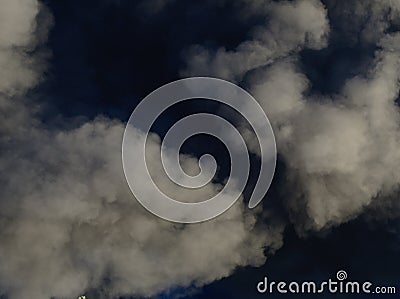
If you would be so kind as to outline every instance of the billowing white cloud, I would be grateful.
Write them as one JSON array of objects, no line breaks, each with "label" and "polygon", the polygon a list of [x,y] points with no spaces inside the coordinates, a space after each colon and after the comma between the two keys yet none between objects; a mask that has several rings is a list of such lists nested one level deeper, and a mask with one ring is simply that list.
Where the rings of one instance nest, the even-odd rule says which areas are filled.
[{"label": "billowing white cloud", "polygon": [[[0,199],[0,293],[6,293],[9,298],[75,298],[89,288],[104,289],[104,298],[125,294],[147,296],[179,286],[198,286],[227,276],[238,266],[263,264],[265,260],[264,250],[268,247],[272,250],[281,247],[283,226],[279,224],[261,228],[256,223],[257,212],[249,211],[240,201],[225,214],[212,221],[195,225],[178,225],[159,219],[146,211],[134,199],[127,186],[122,172],[121,147],[124,125],[119,121],[100,117],[71,130],[47,129],[35,115],[34,101],[29,99],[29,90],[39,82],[46,63],[42,54],[40,41],[48,28],[39,28],[43,22],[50,24],[41,4],[34,0],[11,1],[2,2],[0,44],[0,112],[1,116],[0,145],[2,153],[0,157],[1,180]],[[170,194],[179,195],[183,200],[188,196],[161,176],[156,178]],[[155,135],[149,142],[149,155],[158,155],[160,144]],[[219,185],[209,185],[196,195],[200,198],[207,197],[218,190]],[[197,160],[187,156],[182,158],[187,168],[192,169],[197,165]],[[152,170],[158,177],[156,159],[150,159]],[[110,282],[104,287],[105,279]]]},{"label": "billowing white cloud", "polygon": [[[287,203],[292,219],[300,233],[328,228],[354,218],[370,206],[379,206],[379,202],[393,194],[399,189],[400,122],[399,107],[395,102],[399,95],[400,64],[399,33],[385,33],[391,26],[399,24],[399,1],[327,1],[332,14],[346,13],[344,29],[350,28],[355,35],[362,37],[362,43],[377,43],[378,49],[373,63],[366,74],[361,74],[347,81],[341,93],[332,96],[310,95],[310,83],[297,64],[299,50],[306,48],[318,49],[324,46],[329,31],[325,8],[319,3],[312,1],[279,2],[274,4],[257,0],[254,9],[266,8],[274,13],[266,29],[259,30],[264,37],[243,42],[234,52],[219,50],[215,53],[200,51],[188,62],[190,73],[197,75],[209,70],[209,74],[231,79],[240,79],[246,72],[252,93],[266,111],[274,127],[278,145],[278,151],[284,159],[287,166],[287,187],[292,190]],[[390,204],[385,200],[385,206],[390,210]],[[261,47],[247,47],[256,43]]]},{"label": "billowing white cloud", "polygon": [[295,219],[299,230],[310,229],[317,230],[336,225],[353,218],[361,213],[375,200],[374,206],[383,198],[392,194],[398,190],[400,179],[399,170],[400,146],[400,111],[395,101],[399,97],[400,79],[399,65],[400,61],[399,34],[393,34],[381,38],[380,45],[381,49],[376,52],[376,58],[368,73],[348,80],[341,94],[327,98],[305,95],[309,84],[307,78],[297,70],[293,62],[280,62],[262,72],[256,73],[259,77],[253,87],[254,94],[268,113],[275,127],[279,151],[284,155],[286,163],[289,167],[289,181],[296,182],[300,189],[289,200],[290,209],[294,218],[298,218],[300,206],[307,211],[307,219]]},{"label": "billowing white cloud", "polygon": [[[229,275],[237,266],[260,265],[265,261],[264,248],[275,250],[281,246],[284,224],[274,221],[265,213],[268,225],[256,223],[261,211],[248,210],[240,201],[226,213],[209,222],[193,225],[177,225],[161,220],[145,211],[133,198],[123,177],[120,153],[124,125],[119,121],[101,117],[70,130],[47,129],[35,115],[36,106],[29,98],[29,91],[42,79],[46,56],[41,48],[51,19],[43,6],[36,0],[4,0],[0,12],[0,156],[1,177],[0,182],[0,290],[13,298],[74,298],[88,288],[103,288],[105,299],[121,293],[146,296],[178,286],[201,285]],[[250,71],[251,91],[267,112],[275,130],[279,151],[288,167],[287,182],[293,193],[286,203],[298,232],[324,229],[351,219],[372,206],[383,213],[394,213],[393,208],[399,206],[390,196],[399,184],[399,112],[395,102],[399,89],[399,38],[397,34],[384,34],[390,22],[398,22],[397,1],[356,2],[362,9],[357,10],[354,26],[364,26],[361,21],[366,15],[379,22],[379,26],[365,29],[365,40],[379,42],[380,47],[370,71],[348,81],[340,94],[324,98],[308,95],[309,81],[297,66],[297,53],[304,48],[320,49],[327,44],[329,25],[326,8],[318,1],[257,1],[249,3],[249,14],[262,11],[267,20],[265,27],[255,30],[250,39],[241,43],[233,52],[221,48],[215,53],[199,47],[193,49],[185,74],[206,75],[210,74],[237,81]],[[188,196],[169,183],[161,175],[157,178],[169,194],[175,194],[183,200]],[[156,135],[150,141],[150,155],[158,156],[160,143]],[[196,196],[208,196],[218,191],[219,185],[209,185]],[[195,169],[198,160],[184,156],[185,165],[190,169]],[[151,167],[157,176],[160,167],[155,158]],[[339,9],[339,0],[331,10]],[[385,11],[390,11],[390,18],[385,18]]]},{"label": "billowing white cloud", "polygon": [[289,62],[281,62],[268,69],[263,75],[263,79],[253,86],[254,94],[268,113],[275,127],[279,151],[284,157],[289,168],[288,179],[301,184],[300,188],[293,193],[289,201],[292,214],[297,218],[299,208],[303,207],[307,213],[307,219],[296,219],[299,229],[320,229],[339,224],[353,218],[362,212],[373,201],[379,201],[381,197],[391,194],[398,188],[400,180],[398,172],[400,138],[399,129],[400,116],[398,107],[395,102],[399,89],[399,53],[391,45],[398,41],[399,36],[391,36],[385,39],[383,49],[377,53],[376,63],[366,77],[357,77],[348,81],[342,94],[331,98],[308,97],[303,94],[308,89],[308,80]]},{"label": "billowing white cloud", "polygon": [[[2,246],[0,250],[0,277],[1,287],[7,290],[12,298],[74,297],[89,287],[101,287],[103,278],[111,280],[106,297],[121,294],[150,295],[180,285],[200,285],[229,275],[235,267],[245,265],[261,265],[265,260],[263,250],[266,245],[276,248],[281,245],[281,231],[279,227],[271,228],[271,233],[263,232],[255,226],[256,214],[249,212],[243,204],[239,203],[222,216],[212,221],[197,225],[177,225],[160,219],[150,214],[133,199],[122,174],[120,151],[123,126],[120,122],[106,119],[97,119],[74,130],[52,132],[36,128],[30,129],[29,138],[17,141],[10,152],[2,157],[0,163],[3,173],[7,173],[5,187],[2,191],[1,212],[3,220],[1,224],[0,239]],[[159,143],[155,140],[148,145],[158,150]]]}]

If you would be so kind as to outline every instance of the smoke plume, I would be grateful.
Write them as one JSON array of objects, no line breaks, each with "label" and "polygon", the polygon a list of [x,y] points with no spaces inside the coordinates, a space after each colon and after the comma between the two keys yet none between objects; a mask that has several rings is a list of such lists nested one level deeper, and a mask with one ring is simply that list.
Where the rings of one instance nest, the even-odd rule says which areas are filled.
[{"label": "smoke plume", "polygon": [[[109,298],[125,294],[148,296],[180,286],[199,286],[227,276],[238,266],[263,264],[265,260],[264,249],[269,246],[271,250],[281,247],[282,226],[278,224],[261,230],[256,224],[256,213],[250,212],[241,201],[219,218],[199,225],[176,225],[157,218],[145,211],[134,199],[127,186],[122,170],[121,147],[124,124],[117,120],[99,117],[78,127],[67,130],[47,128],[36,115],[39,108],[35,103],[33,88],[43,80],[47,55],[43,43],[52,22],[51,17],[41,3],[34,0],[3,1],[0,13],[0,99],[1,107],[0,146],[2,154],[0,160],[1,177],[0,224],[0,289],[10,298],[76,298],[88,289],[102,289],[102,297]],[[149,155],[159,154],[159,138],[155,136],[149,140]],[[207,197],[218,189],[219,185],[210,185],[197,195],[201,198]],[[171,184],[163,182],[168,191],[179,198],[186,195]],[[199,164],[196,159],[184,155],[184,164],[189,168]],[[150,168],[157,169],[158,165],[151,165]]]},{"label": "smoke plume", "polygon": [[[393,29],[400,23],[400,5],[395,1],[326,1],[330,14],[339,26],[338,32],[347,30],[346,39],[369,46],[377,48],[367,71],[347,80],[339,94],[328,95],[312,94],[310,81],[300,68],[299,52],[304,49],[319,49],[327,45],[329,30],[326,8],[318,1],[296,1],[272,3],[258,1],[253,8],[257,14],[261,6],[265,9],[268,22],[265,28],[230,52],[220,49],[214,53],[196,47],[193,54],[188,59],[188,68],[184,73],[221,76],[228,79],[240,81],[246,74],[252,93],[262,106],[272,122],[277,140],[278,150],[287,166],[286,186],[290,191],[286,202],[291,219],[299,233],[324,229],[340,224],[356,217],[372,205],[377,209],[381,201],[385,206],[381,213],[398,214],[399,210],[395,194],[399,189],[400,175],[398,171],[400,164],[400,112],[396,101],[399,95],[400,81],[400,34]],[[388,203],[388,197],[393,199]]]},{"label": "smoke plume", "polygon": [[[228,212],[209,222],[193,225],[176,225],[157,218],[145,211],[133,198],[123,177],[120,153],[124,123],[101,116],[72,129],[48,128],[37,115],[40,108],[36,101],[35,87],[44,80],[48,54],[44,44],[53,20],[46,8],[36,0],[3,0],[0,12],[0,167],[2,175],[0,182],[0,290],[10,298],[75,298],[88,289],[101,289],[105,298],[127,294],[148,296],[180,286],[199,286],[230,275],[238,266],[261,265],[266,261],[265,248],[275,252],[282,244],[282,236],[285,225],[268,217],[264,224],[257,223],[257,217],[267,216],[259,211],[248,210],[240,200]],[[400,183],[400,116],[397,104],[400,76],[400,35],[392,29],[399,25],[400,5],[394,1],[333,1],[300,0],[296,1],[245,1],[249,15],[263,13],[266,23],[257,29],[233,51],[221,48],[214,52],[201,46],[190,49],[183,75],[211,75],[239,82],[249,82],[251,92],[264,108],[274,127],[279,152],[287,166],[285,185],[291,191],[285,202],[292,221],[299,233],[322,230],[340,224],[356,217],[372,206],[381,213],[398,214],[399,208],[395,194]],[[323,96],[310,92],[311,84],[299,65],[299,53],[305,49],[319,50],[329,45],[330,30],[328,14],[353,31],[348,33],[353,41],[376,45],[376,52],[368,71],[348,80],[339,94]],[[161,140],[155,135],[149,140],[150,155],[158,155]],[[197,195],[201,198],[217,192],[219,184],[211,184]],[[167,192],[183,199],[186,195],[164,181]],[[181,156],[189,169],[199,164],[195,157]],[[159,165],[153,164],[155,174]]]}]

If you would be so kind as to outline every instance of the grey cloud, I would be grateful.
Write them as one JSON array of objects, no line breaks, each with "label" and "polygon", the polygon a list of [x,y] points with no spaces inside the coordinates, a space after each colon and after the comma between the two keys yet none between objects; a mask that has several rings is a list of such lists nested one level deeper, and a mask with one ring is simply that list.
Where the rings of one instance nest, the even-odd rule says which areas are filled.
[{"label": "grey cloud", "polygon": [[[325,46],[326,38],[329,31],[325,8],[319,3],[312,1],[279,2],[272,4],[268,2],[258,1],[253,4],[255,9],[266,8],[268,12],[273,7],[274,17],[257,37],[244,42],[234,51],[218,50],[216,54],[205,51],[196,52],[189,62],[189,74],[201,74],[209,70],[208,74],[239,80],[247,73],[251,92],[264,108],[274,127],[279,151],[288,167],[286,186],[291,191],[286,202],[291,219],[299,233],[325,229],[342,223],[354,218],[373,207],[382,213],[397,214],[392,209],[398,207],[396,201],[400,178],[398,173],[400,140],[399,127],[400,122],[399,107],[395,102],[399,94],[399,65],[400,57],[398,33],[385,33],[394,24],[398,24],[400,19],[398,1],[327,1],[332,14],[345,13],[337,19],[344,21],[343,28],[351,28],[356,40],[360,35],[363,43],[375,43],[378,48],[369,71],[347,81],[341,93],[328,96],[310,95],[310,82],[298,66],[298,51],[305,48],[318,49]],[[250,138],[245,127],[243,131],[253,150],[257,141]],[[248,46],[257,44],[261,47]],[[385,208],[380,207],[380,201]]]},{"label": "grey cloud", "polygon": [[399,25],[400,7],[400,3],[397,1],[385,1],[365,0],[366,1],[353,0],[345,1],[331,0],[326,1],[327,7],[336,21],[338,25],[342,29],[341,34],[342,34],[354,42],[359,41],[363,43],[377,43],[387,29],[389,29],[391,25]]},{"label": "grey cloud", "polygon": [[[284,224],[277,222],[273,215],[247,209],[241,202],[217,219],[198,225],[175,225],[152,216],[134,200],[124,180],[120,156],[123,127],[122,122],[100,117],[72,130],[46,130],[34,114],[35,104],[27,99],[27,92],[41,80],[45,63],[43,54],[27,55],[39,47],[49,27],[38,27],[36,20],[45,9],[35,0],[14,1],[8,0],[0,12],[1,28],[8,28],[0,33],[0,72],[7,70],[0,78],[0,151],[1,186],[0,215],[0,288],[12,298],[75,297],[87,288],[101,288],[106,278],[111,282],[105,289],[105,298],[120,294],[149,295],[178,286],[201,285],[229,275],[237,266],[260,265],[265,261],[264,249],[276,250],[281,246]],[[297,52],[304,48],[320,49],[326,45],[329,29],[326,9],[317,1],[290,1],[284,2],[255,2],[249,6],[249,14],[262,8],[269,20],[264,29],[255,30],[251,38],[239,45],[235,51],[218,50],[216,54],[199,47],[190,58],[185,74],[205,75],[210,74],[237,81],[251,70],[251,91],[266,110],[274,126],[279,150],[288,166],[287,184],[296,194],[287,200],[288,208],[299,232],[324,229],[351,219],[373,205],[384,214],[398,205],[392,195],[399,183],[399,112],[395,102],[399,87],[399,42],[397,34],[384,36],[381,29],[376,32],[381,47],[369,72],[348,81],[341,94],[328,97],[306,96],[310,84],[307,78],[297,67]],[[158,156],[160,140],[155,136],[150,141],[150,154]],[[186,196],[159,176],[168,193]],[[208,196],[219,189],[219,185],[209,185],[199,196]],[[190,157],[182,157],[189,169],[195,169],[198,161]],[[373,14],[381,15],[380,4],[365,4]],[[256,217],[267,217],[268,226],[257,223]],[[158,172],[160,166],[154,163],[154,174]],[[381,205],[381,195],[387,195]],[[394,13],[391,21],[397,21]]]},{"label": "grey cloud", "polygon": [[[123,177],[120,152],[124,125],[119,121],[100,117],[71,130],[59,130],[47,129],[35,115],[36,104],[28,97],[30,89],[41,81],[46,62],[39,49],[48,29],[38,23],[46,9],[36,0],[10,1],[3,3],[0,15],[1,24],[0,49],[0,105],[1,120],[0,139],[0,167],[2,175],[0,182],[0,290],[10,298],[75,298],[89,288],[103,289],[105,298],[126,294],[147,296],[179,286],[202,285],[229,275],[238,266],[263,264],[265,260],[264,249],[269,248],[274,251],[282,245],[283,225],[278,224],[262,228],[256,223],[257,212],[249,211],[240,201],[219,219],[196,225],[177,225],[161,220],[145,211],[133,198]],[[160,145],[157,136],[149,140],[150,155],[158,154]],[[169,193],[186,197],[184,193],[160,179]],[[197,163],[196,158],[182,157],[186,166],[192,170]],[[217,190],[219,185],[210,185],[199,196],[204,197]],[[50,19],[47,15],[45,24],[50,25]],[[159,166],[151,164],[156,173]],[[104,288],[105,279],[111,282]]]},{"label": "grey cloud", "polygon": [[304,48],[320,49],[326,45],[329,31],[329,25],[327,20],[326,11],[319,1],[295,1],[271,2],[267,1],[262,3],[256,2],[249,6],[249,15],[254,8],[254,13],[259,13],[260,5],[265,13],[266,22],[266,26],[255,30],[252,38],[247,41],[242,42],[235,50],[231,51],[221,48],[214,53],[200,46],[194,46],[189,52],[188,64],[187,69],[182,72],[183,75],[213,75],[225,79],[233,81],[240,81],[244,74],[253,69],[272,63],[278,59],[294,53]]},{"label": "grey cloud", "polygon": [[[74,297],[89,287],[101,287],[103,279],[110,279],[111,283],[107,289],[106,298],[122,294],[150,295],[180,285],[201,285],[226,276],[237,266],[262,264],[265,260],[263,250],[266,245],[276,248],[281,245],[282,227],[271,228],[271,233],[262,233],[256,225],[255,214],[249,212],[243,204],[238,204],[216,220],[197,225],[180,226],[161,220],[145,211],[132,197],[124,180],[119,154],[123,127],[121,123],[104,119],[98,119],[74,130],[66,132],[55,132],[33,129],[29,134],[34,137],[20,143],[11,153],[2,157],[0,166],[4,169],[7,164],[7,179],[6,188],[2,190],[2,215],[5,219],[2,223],[0,236],[1,242],[0,257],[3,262],[0,267],[0,284],[13,298]],[[159,147],[155,140],[150,146]],[[12,156],[19,159],[8,159]]]},{"label": "grey cloud", "polygon": [[373,201],[375,206],[384,197],[392,194],[398,190],[400,179],[398,168],[400,140],[399,129],[400,118],[399,109],[395,102],[399,91],[399,66],[398,35],[391,35],[384,38],[381,42],[382,49],[376,53],[376,61],[366,76],[355,77],[347,82],[342,93],[331,98],[311,97],[303,96],[308,87],[308,82],[304,75],[298,72],[292,62],[282,62],[268,69],[261,81],[252,86],[254,94],[268,113],[275,127],[279,150],[284,156],[289,169],[288,181],[299,187],[289,200],[288,204],[294,218],[299,218],[299,209],[304,208],[308,216],[301,219],[293,219],[297,224],[298,230],[318,230],[350,220],[364,211]]}]

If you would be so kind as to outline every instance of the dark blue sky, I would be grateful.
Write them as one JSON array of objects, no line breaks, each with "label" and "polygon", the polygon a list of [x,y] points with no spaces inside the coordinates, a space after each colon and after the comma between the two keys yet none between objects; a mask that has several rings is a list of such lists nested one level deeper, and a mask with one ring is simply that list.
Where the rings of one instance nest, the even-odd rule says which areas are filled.
[{"label": "dark blue sky", "polygon": [[[126,121],[137,103],[150,92],[161,85],[180,78],[180,71],[185,67],[185,52],[192,44],[200,44],[211,49],[220,47],[233,48],[246,38],[254,26],[262,22],[261,18],[242,18],[240,6],[230,1],[174,1],[157,13],[144,9],[144,2],[134,1],[89,0],[85,1],[69,0],[46,1],[54,17],[54,26],[51,31],[48,46],[52,52],[52,56],[46,82],[39,87],[46,107],[42,116],[50,124],[62,125],[57,122],[58,115],[74,118],[80,116],[91,119],[100,114]],[[363,217],[326,232],[301,238],[296,235],[293,227],[288,227],[284,245],[275,255],[271,255],[265,265],[259,268],[240,268],[232,276],[213,283],[182,298],[201,299],[226,298],[293,298],[289,296],[274,296],[258,295],[255,289],[256,283],[265,275],[275,280],[304,280],[308,279],[323,280],[333,276],[340,269],[346,270],[352,279],[369,280],[382,285],[396,284],[399,290],[400,248],[399,223],[395,221],[367,221]],[[349,41],[339,23],[331,16],[332,35],[329,47],[322,50],[306,50],[301,53],[300,65],[312,84],[312,93],[337,93],[346,79],[363,70],[370,61],[374,47]],[[193,111],[208,111],[218,109],[213,106],[199,106],[194,103],[177,108],[162,120],[158,129],[161,134],[164,127],[178,118]],[[281,178],[284,174],[284,166],[280,164],[271,192],[276,195],[274,200],[267,203],[265,208],[273,208],[284,217],[288,217],[281,206],[279,188]],[[171,298],[183,290],[162,294],[159,298]],[[187,147],[187,151],[198,155],[202,151],[196,152],[197,146]],[[328,298],[364,298],[344,295],[338,297],[323,295]],[[213,150],[222,156],[223,149],[217,146]]]}]

